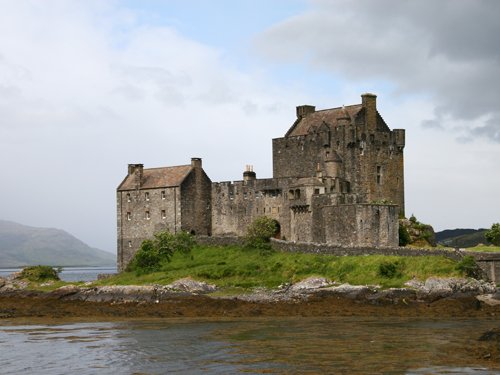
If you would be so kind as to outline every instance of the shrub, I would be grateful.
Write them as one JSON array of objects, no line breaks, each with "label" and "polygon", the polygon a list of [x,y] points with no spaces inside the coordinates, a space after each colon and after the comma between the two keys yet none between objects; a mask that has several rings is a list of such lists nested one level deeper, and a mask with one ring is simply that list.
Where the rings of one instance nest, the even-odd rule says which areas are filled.
[{"label": "shrub", "polygon": [[405,246],[411,242],[411,238],[409,233],[406,227],[400,222],[399,225],[399,246]]},{"label": "shrub", "polygon": [[262,249],[266,250],[270,249],[270,238],[274,236],[278,230],[278,226],[277,221],[268,217],[263,216],[257,218],[248,226],[245,238],[245,243],[246,247]]},{"label": "shrub", "polygon": [[485,234],[486,239],[491,243],[497,246],[500,246],[500,223],[496,223],[492,225],[492,226]]},{"label": "shrub", "polygon": [[481,278],[482,271],[475,261],[474,257],[467,255],[468,256],[464,256],[462,260],[457,264],[456,269],[463,273],[468,277],[477,278]]},{"label": "shrub", "polygon": [[21,272],[20,278],[35,282],[41,282],[50,280],[54,280],[56,281],[60,280],[58,273],[62,270],[59,268],[55,269],[50,266],[36,265],[38,266],[34,266],[24,267]]},{"label": "shrub", "polygon": [[401,268],[402,268],[400,263],[398,262],[383,262],[379,265],[378,270],[378,274],[379,276],[392,279],[393,278],[397,278],[402,276]]},{"label": "shrub", "polygon": [[162,263],[170,261],[175,252],[179,252],[185,254],[189,254],[196,242],[193,236],[186,232],[182,232],[175,234],[166,231],[155,233],[153,240],[144,240],[127,269],[129,271],[136,271],[137,274],[141,274],[161,271]]}]

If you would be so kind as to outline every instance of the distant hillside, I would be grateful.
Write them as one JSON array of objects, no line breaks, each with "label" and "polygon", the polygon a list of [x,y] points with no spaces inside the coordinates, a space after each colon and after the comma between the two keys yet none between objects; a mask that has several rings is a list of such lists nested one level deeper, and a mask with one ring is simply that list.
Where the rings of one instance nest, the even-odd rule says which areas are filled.
[{"label": "distant hillside", "polygon": [[15,267],[27,265],[36,265],[40,264],[58,266],[101,266],[114,265],[116,261],[116,257],[112,254],[98,249],[92,248],[70,234],[62,230],[56,229],[31,227],[8,221],[0,220],[0,267]]},{"label": "distant hillside", "polygon": [[486,229],[454,229],[452,230],[446,230],[436,233],[436,239],[438,243],[446,246],[464,248],[473,247],[479,244],[487,244],[488,242],[485,237]]}]

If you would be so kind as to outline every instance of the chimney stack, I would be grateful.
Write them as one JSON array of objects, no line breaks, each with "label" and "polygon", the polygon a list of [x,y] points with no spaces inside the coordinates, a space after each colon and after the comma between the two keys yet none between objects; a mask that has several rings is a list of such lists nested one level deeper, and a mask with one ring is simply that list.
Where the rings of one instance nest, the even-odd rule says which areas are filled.
[{"label": "chimney stack", "polygon": [[138,189],[142,185],[143,177],[143,164],[129,164],[128,167],[128,175],[131,176],[133,175],[134,177],[135,188]]},{"label": "chimney stack", "polygon": [[365,108],[366,118],[366,124],[369,129],[374,131],[376,129],[377,115],[376,98],[378,97],[374,94],[370,93],[366,93],[361,95],[362,99],[362,107]]},{"label": "chimney stack", "polygon": [[251,165],[246,165],[246,168],[243,174],[243,179],[245,182],[252,181],[256,179],[256,174],[253,170],[253,166]]},{"label": "chimney stack", "polygon": [[315,111],[315,106],[309,105],[303,105],[301,106],[297,106],[296,109],[296,114],[298,119],[302,118],[311,113],[314,113]]},{"label": "chimney stack", "polygon": [[194,157],[192,158],[191,159],[191,166],[195,168],[202,168],[202,159],[200,158]]}]

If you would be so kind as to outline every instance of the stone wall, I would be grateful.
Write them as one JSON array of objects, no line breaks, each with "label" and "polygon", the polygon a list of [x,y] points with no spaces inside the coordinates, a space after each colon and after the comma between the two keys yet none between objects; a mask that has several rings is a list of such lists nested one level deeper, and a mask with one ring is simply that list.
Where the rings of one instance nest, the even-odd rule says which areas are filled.
[{"label": "stone wall", "polygon": [[211,181],[201,167],[201,160],[198,164],[198,159],[193,159],[193,170],[181,184],[181,188],[182,230],[195,234],[210,235],[212,231],[211,221],[212,217],[211,213],[212,185]]},{"label": "stone wall", "polygon": [[398,207],[394,205],[350,204],[330,206],[323,207],[323,222],[321,223],[325,229],[325,242],[331,244],[341,244],[344,246],[376,246],[392,247],[398,245],[399,234],[398,233]]},{"label": "stone wall", "polygon": [[117,267],[119,271],[123,270],[133,257],[139,248],[143,240],[152,238],[154,233],[164,230],[175,232],[181,230],[181,209],[179,188],[173,187],[171,188],[147,189],[140,190],[122,191],[117,191],[118,251]]},{"label": "stone wall", "polygon": [[290,242],[281,240],[271,239],[273,249],[284,252],[318,254],[340,256],[353,256],[376,255],[412,256],[444,256],[458,261],[462,259],[463,253],[453,250],[437,249],[424,249],[401,247],[344,247],[332,245],[315,243],[308,243]]}]

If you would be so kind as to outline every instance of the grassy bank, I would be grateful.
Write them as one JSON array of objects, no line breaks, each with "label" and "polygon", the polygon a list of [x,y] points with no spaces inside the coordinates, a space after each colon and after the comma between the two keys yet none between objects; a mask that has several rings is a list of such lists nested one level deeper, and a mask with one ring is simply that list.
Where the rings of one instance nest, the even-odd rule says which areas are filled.
[{"label": "grassy bank", "polygon": [[401,287],[407,281],[414,277],[421,280],[434,276],[449,277],[462,275],[456,268],[457,263],[447,258],[431,256],[427,257],[369,256],[354,256],[338,257],[326,255],[298,254],[274,252],[263,254],[257,249],[247,249],[239,247],[218,247],[198,246],[188,255],[176,253],[170,263],[164,263],[161,272],[141,275],[131,272],[126,272],[106,280],[98,281],[99,285],[128,285],[159,284],[164,285],[188,276],[225,288],[235,287],[240,288],[265,287],[273,288],[285,283],[296,282],[311,276],[322,276],[338,282],[345,282],[355,285],[380,285],[384,287]]},{"label": "grassy bank", "polygon": [[486,245],[480,245],[473,247],[466,248],[464,249],[468,251],[483,252],[500,252],[500,246]]}]

